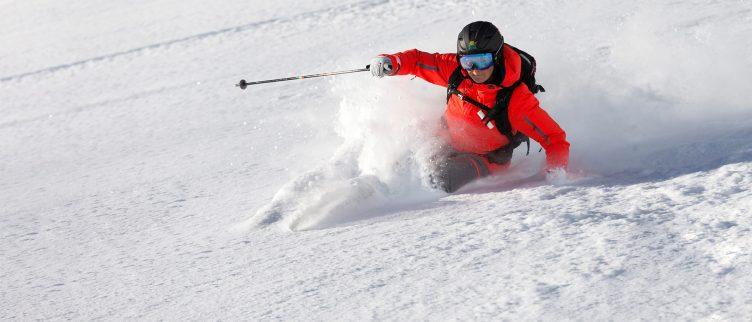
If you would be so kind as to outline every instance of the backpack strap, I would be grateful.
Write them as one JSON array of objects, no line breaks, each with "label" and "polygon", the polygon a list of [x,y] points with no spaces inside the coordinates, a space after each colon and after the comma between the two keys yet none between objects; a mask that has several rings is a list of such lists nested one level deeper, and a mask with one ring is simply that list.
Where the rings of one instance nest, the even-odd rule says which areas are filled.
[{"label": "backpack strap", "polygon": [[508,87],[500,89],[497,93],[495,104],[494,106],[486,117],[487,121],[493,120],[497,121],[496,126],[501,133],[509,138],[512,138],[512,130],[510,122],[508,120],[508,108],[511,98],[513,90],[522,82],[519,81]]},{"label": "backpack strap", "polygon": [[457,94],[461,93],[457,90],[459,86],[465,78],[461,71],[461,67],[459,65],[452,73],[448,81],[447,92],[447,96],[446,100],[448,102],[452,94]]},{"label": "backpack strap", "polygon": [[529,155],[530,147],[530,138],[520,132],[512,133],[511,123],[509,117],[508,109],[512,94],[517,87],[524,82],[518,81],[511,86],[503,88],[497,92],[496,101],[494,106],[489,113],[487,117],[488,121],[492,120],[496,121],[496,126],[499,132],[507,138],[510,143],[488,154],[489,160],[495,163],[504,164],[511,160],[513,150],[524,142],[528,145],[526,155]]}]

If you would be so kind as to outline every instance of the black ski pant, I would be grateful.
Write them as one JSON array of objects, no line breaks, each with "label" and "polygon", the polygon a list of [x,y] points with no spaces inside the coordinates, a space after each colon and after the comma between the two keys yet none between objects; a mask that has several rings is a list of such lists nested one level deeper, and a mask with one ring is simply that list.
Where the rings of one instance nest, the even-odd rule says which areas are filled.
[{"label": "black ski pant", "polygon": [[488,165],[489,161],[482,156],[476,154],[466,153],[452,153],[445,158],[438,162],[437,169],[432,181],[439,188],[447,192],[451,193],[456,191],[463,186],[473,181],[486,176],[490,175],[490,170]]}]

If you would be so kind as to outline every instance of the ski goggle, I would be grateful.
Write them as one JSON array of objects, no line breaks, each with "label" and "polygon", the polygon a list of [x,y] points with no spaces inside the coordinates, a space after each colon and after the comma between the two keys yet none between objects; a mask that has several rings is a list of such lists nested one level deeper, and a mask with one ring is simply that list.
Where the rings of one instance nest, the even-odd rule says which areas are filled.
[{"label": "ski goggle", "polygon": [[460,56],[459,61],[462,68],[466,70],[484,70],[489,68],[494,65],[493,53],[481,53],[479,54],[473,54]]}]

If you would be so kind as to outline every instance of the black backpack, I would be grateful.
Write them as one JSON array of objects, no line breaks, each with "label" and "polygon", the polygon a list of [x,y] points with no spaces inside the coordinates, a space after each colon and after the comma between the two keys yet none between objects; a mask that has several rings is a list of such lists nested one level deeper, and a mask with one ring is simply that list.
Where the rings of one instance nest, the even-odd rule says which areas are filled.
[{"label": "black backpack", "polygon": [[514,89],[521,84],[525,84],[532,93],[545,92],[544,88],[536,83],[535,77],[536,67],[536,61],[533,56],[517,48],[510,45],[513,50],[518,53],[521,59],[521,72],[520,79],[511,86],[503,88],[498,91],[494,106],[491,108],[466,96],[457,89],[461,83],[465,78],[461,71],[463,70],[459,66],[454,70],[449,79],[447,90],[447,103],[452,95],[456,95],[462,100],[474,105],[482,110],[486,114],[482,121],[488,125],[491,120],[495,121],[497,130],[509,140],[509,144],[486,155],[491,162],[502,164],[508,163],[512,159],[513,150],[524,142],[527,143],[527,154],[529,154],[530,144],[529,138],[520,132],[516,134],[512,134],[512,130],[508,115],[509,100]]}]

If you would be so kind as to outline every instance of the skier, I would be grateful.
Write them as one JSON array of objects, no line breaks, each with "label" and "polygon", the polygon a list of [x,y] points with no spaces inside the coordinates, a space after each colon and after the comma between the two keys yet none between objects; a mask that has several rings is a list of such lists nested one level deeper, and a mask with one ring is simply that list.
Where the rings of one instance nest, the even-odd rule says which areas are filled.
[{"label": "skier", "polygon": [[442,119],[452,149],[438,166],[437,173],[432,179],[437,186],[448,192],[453,192],[471,181],[508,168],[514,148],[527,140],[529,152],[529,136],[539,143],[546,151],[546,173],[566,171],[569,155],[569,145],[564,131],[540,106],[534,94],[544,89],[534,81],[535,61],[532,56],[507,44],[498,29],[491,22],[477,21],[464,26],[457,38],[457,54],[426,53],[415,49],[393,54],[381,54],[371,61],[370,70],[373,76],[414,75],[434,84],[448,88],[446,109]]}]

